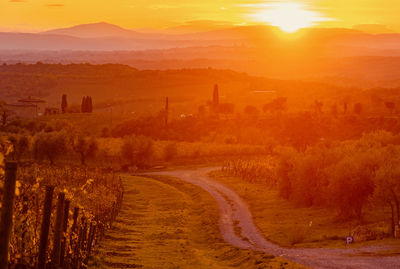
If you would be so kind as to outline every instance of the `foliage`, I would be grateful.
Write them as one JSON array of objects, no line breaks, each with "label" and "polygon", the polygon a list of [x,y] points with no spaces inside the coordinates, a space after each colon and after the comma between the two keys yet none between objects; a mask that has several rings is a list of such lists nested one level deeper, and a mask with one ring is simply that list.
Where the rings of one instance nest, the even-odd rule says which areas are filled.
[{"label": "foliage", "polygon": [[276,180],[277,163],[275,158],[269,157],[264,158],[247,160],[234,160],[225,162],[222,169],[227,172],[232,174],[243,178],[251,182],[262,182],[266,184],[271,186],[276,184],[275,180]]},{"label": "foliage", "polygon": [[384,205],[389,205],[391,209],[391,213],[392,225],[391,230],[393,237],[395,234],[395,224],[399,223],[400,217],[400,203],[399,205],[400,197],[400,163],[398,157],[400,154],[400,149],[397,147],[393,147],[391,146],[385,154],[383,158],[384,162],[383,163],[376,172],[374,180],[374,187],[375,185],[374,193],[372,199],[373,202]]},{"label": "foliage", "polygon": [[62,132],[52,132],[48,133],[42,132],[35,135],[33,147],[34,147],[34,154],[36,159],[42,159],[47,158],[50,162],[50,164],[54,164],[55,160],[60,156],[67,152],[68,144],[67,137],[66,133]]},{"label": "foliage", "polygon": [[218,107],[219,103],[219,95],[218,84],[215,84],[214,87],[213,93],[213,97],[212,106],[214,110]]},{"label": "foliage", "polygon": [[[55,186],[54,201],[57,193],[64,193],[70,205],[68,225],[64,234],[65,238],[66,256],[70,259],[77,257],[84,263],[88,252],[86,246],[78,247],[78,237],[80,241],[85,227],[89,233],[89,226],[96,226],[100,233],[109,226],[119,207],[123,190],[121,180],[112,174],[97,168],[92,169],[66,166],[60,167],[32,164],[25,162],[20,162],[17,174],[12,232],[10,242],[9,262],[11,267],[20,264],[33,268],[37,265],[38,249],[45,191],[45,186]],[[8,136],[0,136],[0,202],[3,198],[4,166],[5,157],[15,158],[23,156],[28,142],[28,137],[23,135],[12,135]],[[49,155],[54,158],[63,151],[49,152],[43,149],[54,149],[65,145],[65,134],[58,132],[47,133],[41,132],[35,138],[35,147],[40,154]],[[52,253],[55,222],[55,218],[51,216],[50,231],[50,236],[48,240],[48,254]],[[79,208],[79,217],[76,221],[76,229],[73,225],[72,212],[74,208]],[[53,201],[52,212],[52,216],[55,216],[56,205]]]},{"label": "foliage", "polygon": [[90,96],[85,96],[82,98],[81,111],[83,113],[91,113],[93,112],[93,108],[92,97]]},{"label": "foliage", "polygon": [[67,96],[68,95],[64,94],[62,95],[61,108],[62,113],[66,113],[68,106],[67,100]]},{"label": "foliage", "polygon": [[177,156],[178,153],[177,148],[177,144],[172,142],[165,146],[164,151],[165,160],[168,161],[170,161]]},{"label": "foliage", "polygon": [[231,103],[220,103],[218,106],[218,112],[222,114],[233,114],[234,112],[235,105]]},{"label": "foliage", "polygon": [[[102,216],[108,213],[115,204],[122,190],[121,182],[115,179],[113,175],[105,173],[99,170],[91,170],[73,167],[67,167],[59,168],[44,166],[33,165],[20,168],[18,172],[18,177],[16,193],[16,200],[14,204],[14,222],[12,236],[10,243],[12,246],[10,254],[10,260],[11,264],[21,263],[30,266],[35,266],[37,258],[42,214],[44,198],[44,186],[55,186],[55,194],[62,192],[66,194],[66,198],[71,202],[70,208],[70,212],[76,207],[80,208],[79,227],[86,223],[97,222],[98,228],[102,225],[108,226],[108,224]],[[78,235],[77,231],[73,231],[73,223],[71,213],[70,213],[66,235],[67,243],[67,253],[74,251],[73,246],[73,241],[77,239]],[[52,235],[50,232],[49,246],[48,253],[52,253]],[[51,229],[54,229],[55,221],[53,217],[51,220]],[[54,201],[52,211],[55,212],[56,204]]]},{"label": "foliage", "polygon": [[15,135],[11,135],[8,137],[8,141],[12,144],[13,148],[13,153],[14,159],[19,160],[20,160],[24,157],[26,157],[29,155],[31,144],[31,139],[29,136],[22,134],[13,134]]},{"label": "foliage", "polygon": [[264,105],[263,107],[263,111],[266,112],[271,112],[280,113],[285,111],[286,109],[287,111],[287,98],[283,97],[279,97]]},{"label": "foliage", "polygon": [[254,117],[258,117],[260,112],[259,111],[257,107],[248,105],[248,106],[245,107],[244,112],[247,116],[254,118]]},{"label": "foliage", "polygon": [[121,148],[121,155],[125,160],[129,162],[131,166],[137,166],[141,167],[146,166],[153,156],[153,142],[150,138],[143,136],[129,136],[125,137]]},{"label": "foliage", "polygon": [[361,139],[338,142],[322,142],[312,147],[308,147],[304,152],[282,147],[275,149],[274,157],[264,159],[246,159],[231,161],[225,164],[223,170],[230,174],[241,177],[246,180],[263,182],[268,186],[273,186],[279,190],[280,196],[302,206],[320,206],[337,209],[341,219],[363,219],[363,208],[370,202],[379,205],[392,207],[392,223],[397,223],[399,214],[399,198],[397,194],[400,189],[400,176],[399,163],[400,155],[399,136],[382,131],[364,135]]},{"label": "foliage", "polygon": [[94,157],[98,149],[98,144],[94,137],[85,137],[81,135],[77,137],[76,137],[73,142],[73,147],[74,151],[78,153],[80,156],[81,164],[84,165],[86,164],[86,159],[89,157]]}]

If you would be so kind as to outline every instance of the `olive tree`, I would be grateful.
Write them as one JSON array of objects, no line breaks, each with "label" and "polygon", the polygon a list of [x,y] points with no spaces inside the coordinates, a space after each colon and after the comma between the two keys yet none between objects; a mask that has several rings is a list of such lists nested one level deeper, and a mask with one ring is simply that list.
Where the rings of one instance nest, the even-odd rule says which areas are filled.
[{"label": "olive tree", "polygon": [[67,135],[63,132],[42,132],[35,135],[33,146],[35,159],[43,159],[47,158],[52,166],[56,159],[62,155],[66,154],[68,150],[68,145],[67,141],[68,141]]},{"label": "olive tree", "polygon": [[122,158],[129,162],[130,165],[135,166],[145,166],[150,161],[153,156],[153,139],[143,136],[126,136],[123,141],[121,149],[121,154]]},{"label": "olive tree", "polygon": [[94,137],[90,137],[92,138],[81,136],[79,136],[73,140],[73,148],[75,152],[77,152],[80,156],[81,165],[86,165],[86,162],[87,158],[94,157],[98,149],[98,144]]}]

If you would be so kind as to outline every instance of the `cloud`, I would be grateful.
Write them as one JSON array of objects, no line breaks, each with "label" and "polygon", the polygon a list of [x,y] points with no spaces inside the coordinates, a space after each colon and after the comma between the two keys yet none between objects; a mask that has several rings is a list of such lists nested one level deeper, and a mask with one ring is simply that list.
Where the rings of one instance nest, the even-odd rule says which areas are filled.
[{"label": "cloud", "polygon": [[54,8],[63,7],[66,5],[62,4],[47,4],[46,6],[51,8],[56,7]]}]

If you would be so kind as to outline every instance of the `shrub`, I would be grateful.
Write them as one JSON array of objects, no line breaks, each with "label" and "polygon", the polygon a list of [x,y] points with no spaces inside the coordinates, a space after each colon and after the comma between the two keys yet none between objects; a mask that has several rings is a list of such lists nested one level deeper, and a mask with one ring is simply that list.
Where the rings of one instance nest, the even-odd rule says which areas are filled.
[{"label": "shrub", "polygon": [[67,135],[63,132],[52,132],[48,133],[43,132],[36,134],[34,141],[34,154],[36,159],[43,159],[47,158],[50,162],[50,164],[54,164],[54,161],[60,156],[67,153],[68,149],[67,142]]},{"label": "shrub", "polygon": [[147,166],[151,160],[154,154],[153,145],[154,144],[153,140],[147,137],[143,136],[129,136],[125,137],[121,148],[121,156],[133,166],[138,166],[140,167]]},{"label": "shrub", "polygon": [[164,157],[166,161],[169,161],[176,157],[178,152],[177,151],[177,144],[173,142],[166,145],[166,147],[164,149]]},{"label": "shrub", "polygon": [[96,140],[93,137],[91,138],[79,136],[74,141],[73,147],[75,152],[76,152],[80,155],[81,165],[85,165],[86,163],[86,159],[89,157],[94,157],[98,149],[98,144]]}]

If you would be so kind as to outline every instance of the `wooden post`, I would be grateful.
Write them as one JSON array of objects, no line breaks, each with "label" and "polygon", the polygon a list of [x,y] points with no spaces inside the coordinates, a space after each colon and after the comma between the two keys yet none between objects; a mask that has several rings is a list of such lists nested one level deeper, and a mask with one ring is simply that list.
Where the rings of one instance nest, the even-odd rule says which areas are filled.
[{"label": "wooden post", "polygon": [[45,269],[46,264],[48,239],[50,225],[50,221],[52,205],[52,200],[53,196],[54,188],[53,186],[47,186],[43,208],[43,213],[41,229],[40,240],[39,250],[38,261],[38,269]]},{"label": "wooden post", "polygon": [[22,237],[21,239],[22,243],[22,249],[25,249],[25,236],[27,232],[27,228],[28,212],[28,198],[25,196],[23,196],[23,200],[22,215],[24,216],[23,223],[24,223]]},{"label": "wooden post", "polygon": [[73,232],[75,232],[77,224],[78,217],[79,213],[79,207],[75,207],[74,209],[73,218],[73,224],[71,228],[71,233],[72,231],[71,236]]},{"label": "wooden post", "polygon": [[89,233],[87,242],[86,251],[86,255],[85,259],[84,264],[87,265],[89,260],[92,247],[96,230],[96,226],[92,223],[90,225]]},{"label": "wooden post", "polygon": [[85,239],[84,238],[84,233],[86,229],[86,223],[85,218],[83,215],[81,218],[81,226],[79,230],[79,233],[77,242],[75,246],[74,252],[74,259],[73,268],[78,268],[80,267],[83,255],[82,251],[83,249]]},{"label": "wooden post", "polygon": [[[25,196],[23,196],[23,201],[22,214],[24,217],[22,221],[23,224],[21,238],[21,246],[24,251],[25,248],[25,244],[26,242],[25,237],[27,232],[28,208],[28,198]],[[24,269],[28,267],[24,264],[24,254],[23,252],[21,256],[18,260],[18,262],[15,267],[16,269],[19,268],[20,268]]]},{"label": "wooden post", "polygon": [[91,226],[92,230],[92,234],[90,240],[89,248],[88,251],[88,255],[90,255],[91,249],[93,246],[95,242],[96,233],[97,225],[98,224],[93,224],[92,228]]},{"label": "wooden post", "polygon": [[[76,234],[76,230],[78,219],[79,211],[79,207],[75,207],[74,209],[73,216],[73,223],[71,229],[69,245],[70,245],[70,249],[76,250],[76,246],[77,242],[75,234]],[[68,260],[66,261],[70,267],[71,266],[74,264],[75,255],[75,252],[73,253],[69,253],[67,254]]]},{"label": "wooden post", "polygon": [[82,251],[86,251],[87,238],[88,226],[88,221],[84,220],[84,223],[82,235],[82,239],[81,243],[80,248]]},{"label": "wooden post", "polygon": [[67,198],[67,200],[65,200],[64,209],[64,214],[63,221],[64,219],[63,228],[63,236],[61,245],[60,260],[60,264],[63,269],[64,267],[65,248],[66,246],[66,233],[68,226],[69,210],[70,202]]},{"label": "wooden post", "polygon": [[60,264],[61,242],[62,235],[63,231],[63,225],[64,207],[65,193],[60,192],[58,195],[57,207],[56,218],[54,234],[53,247],[52,260],[51,265],[52,263],[52,268],[58,269],[58,268]]},{"label": "wooden post", "polygon": [[12,225],[13,209],[15,193],[16,178],[17,166],[17,162],[6,162],[5,167],[5,172],[4,193],[2,203],[0,223],[0,269],[8,269],[8,256],[9,242]]}]

